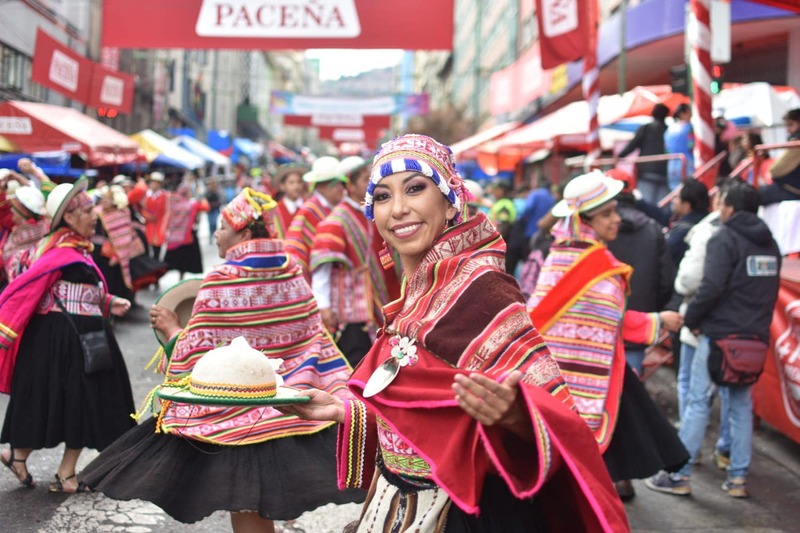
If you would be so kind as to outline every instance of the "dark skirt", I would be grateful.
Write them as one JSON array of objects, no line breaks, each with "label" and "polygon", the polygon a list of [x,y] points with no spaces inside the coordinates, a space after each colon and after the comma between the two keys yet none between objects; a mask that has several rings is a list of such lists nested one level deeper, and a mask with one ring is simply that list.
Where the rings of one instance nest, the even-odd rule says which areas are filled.
[{"label": "dark skirt", "polygon": [[193,232],[193,239],[191,243],[167,251],[164,258],[169,270],[177,270],[182,273],[203,273],[202,255],[196,233],[197,232]]},{"label": "dark skirt", "polygon": [[614,481],[645,478],[655,474],[661,470],[676,472],[689,460],[689,454],[682,443],[675,429],[652,399],[642,383],[631,368],[626,365],[624,382],[616,427],[610,444],[603,457],[611,477]]},{"label": "dark skirt", "polygon": [[83,355],[78,336],[61,313],[49,313],[45,315],[34,315],[23,332],[12,380],[12,388],[0,441],[10,443],[13,448],[51,448],[63,443],[70,449],[90,448],[102,450],[136,424],[130,416],[135,410],[130,383],[124,360],[111,329],[101,317],[71,315],[80,332],[92,331],[105,327],[114,362],[114,369],[89,375],[84,372]]},{"label": "dark skirt", "polygon": [[100,253],[100,246],[96,246],[92,254],[92,258],[102,273],[106,281],[108,293],[128,300],[133,302],[134,294],[133,290],[125,285],[122,267],[118,264],[112,266],[107,258]]},{"label": "dark skirt", "polygon": [[145,253],[130,259],[130,268],[132,281],[135,292],[158,282],[158,280],[167,272],[167,265]]},{"label": "dark skirt", "polygon": [[234,511],[256,511],[262,517],[274,520],[290,520],[327,503],[341,504],[363,501],[366,492],[358,490],[340,491],[337,487],[335,448],[337,435],[336,426],[311,435],[279,438],[261,443],[243,446],[222,446],[154,432],[155,420],[151,418],[121,437],[86,467],[79,477],[87,485],[113,499],[122,500],[140,499],[154,503],[175,519],[185,523],[193,523],[219,510]]}]

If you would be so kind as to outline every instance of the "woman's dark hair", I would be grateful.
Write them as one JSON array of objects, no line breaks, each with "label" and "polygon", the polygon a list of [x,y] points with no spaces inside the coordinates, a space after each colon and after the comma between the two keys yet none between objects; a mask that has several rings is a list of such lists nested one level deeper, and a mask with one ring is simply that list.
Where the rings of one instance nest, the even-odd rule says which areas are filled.
[{"label": "woman's dark hair", "polygon": [[253,239],[267,239],[272,238],[272,236],[264,223],[263,218],[255,221],[251,222],[245,227],[250,230]]},{"label": "woman's dark hair", "polygon": [[760,193],[751,185],[745,182],[738,180],[734,180],[727,184],[722,200],[724,205],[732,207],[735,212],[745,211],[743,212],[757,213],[761,200]]},{"label": "woman's dark hair", "polygon": [[[746,135],[750,149],[755,151],[755,147],[759,145],[763,144],[763,140],[760,134],[755,132],[748,132]],[[769,158],[770,155],[768,150],[761,150],[761,158]]]},{"label": "woman's dark hair", "polygon": [[692,211],[707,213],[709,208],[709,199],[708,190],[705,184],[693,178],[688,179],[684,182],[679,194],[680,200],[689,203]]},{"label": "woman's dark hair", "polygon": [[689,105],[685,103],[682,103],[678,105],[673,113],[673,118],[677,120],[681,114],[691,111],[691,109]]}]

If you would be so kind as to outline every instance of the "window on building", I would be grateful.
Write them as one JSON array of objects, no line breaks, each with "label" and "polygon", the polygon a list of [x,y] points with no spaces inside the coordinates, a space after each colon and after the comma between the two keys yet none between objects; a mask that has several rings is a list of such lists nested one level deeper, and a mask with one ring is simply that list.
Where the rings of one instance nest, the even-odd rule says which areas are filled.
[{"label": "window on building", "polygon": [[15,49],[8,46],[0,42],[0,89],[11,92],[15,92],[34,100],[44,101],[47,96],[47,89],[31,80],[32,74],[32,61],[29,57]]}]

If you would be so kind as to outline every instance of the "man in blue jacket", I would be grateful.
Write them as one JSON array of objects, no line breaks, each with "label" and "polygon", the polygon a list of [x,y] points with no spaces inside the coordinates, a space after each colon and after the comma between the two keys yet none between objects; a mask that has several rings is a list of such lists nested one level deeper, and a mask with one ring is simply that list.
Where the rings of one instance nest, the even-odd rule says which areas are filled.
[{"label": "man in blue jacket", "polygon": [[[695,296],[686,310],[685,325],[700,336],[692,364],[687,403],[679,434],[682,441],[691,455],[691,460],[676,474],[661,473],[645,481],[647,488],[676,495],[687,495],[691,493],[690,478],[693,464],[700,453],[709,419],[715,386],[707,369],[711,339],[721,339],[731,335],[756,336],[765,342],[769,342],[769,328],[779,289],[780,253],[768,227],[756,214],[760,201],[759,192],[747,183],[735,182],[726,188],[720,212],[721,227],[708,242],[702,280]],[[753,396],[752,385],[726,386],[729,396],[729,421],[732,441],[727,479],[721,487],[730,497],[747,498],[746,481],[751,457]]]}]

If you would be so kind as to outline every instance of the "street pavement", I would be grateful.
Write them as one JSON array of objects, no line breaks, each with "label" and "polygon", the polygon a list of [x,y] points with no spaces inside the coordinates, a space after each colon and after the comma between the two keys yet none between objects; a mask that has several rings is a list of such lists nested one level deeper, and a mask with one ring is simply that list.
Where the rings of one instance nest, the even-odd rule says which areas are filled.
[{"label": "street pavement", "polygon": [[[753,458],[747,486],[752,496],[746,500],[733,500],[720,489],[726,473],[716,469],[711,457],[718,419],[715,411],[700,464],[696,467],[692,482],[693,494],[689,497],[679,497],[652,492],[640,481],[633,481],[638,495],[626,507],[633,531],[646,532],[787,532],[800,530],[800,447],[764,424],[755,430],[753,444]],[[57,468],[63,447],[33,452],[27,466],[39,484],[33,491],[22,487],[10,473],[0,466],[0,532],[115,532],[138,533],[161,532],[231,532],[227,513],[218,512],[198,523],[189,525],[178,523],[152,504],[139,501],[125,502],[111,500],[100,494],[65,495],[47,493],[47,487]],[[137,295],[137,304],[128,315],[114,324],[115,334],[125,356],[137,406],[162,377],[144,368],[158,347],[149,325],[148,309],[160,292],[156,290],[144,290]],[[305,514],[295,522],[308,533],[339,533],[345,525],[358,518],[359,504],[330,505]],[[661,368],[647,383],[648,389],[672,421],[676,419],[675,374],[672,368]],[[201,231],[205,267],[217,264],[216,246],[208,244],[208,236]],[[164,289],[177,281],[177,275],[172,271],[161,280],[160,288]],[[95,451],[85,451],[79,463],[79,469],[97,455]],[[0,395],[0,415],[5,413],[8,397]]]}]

